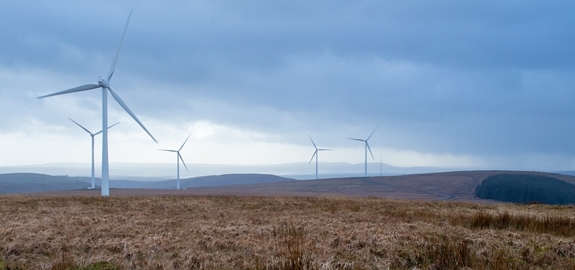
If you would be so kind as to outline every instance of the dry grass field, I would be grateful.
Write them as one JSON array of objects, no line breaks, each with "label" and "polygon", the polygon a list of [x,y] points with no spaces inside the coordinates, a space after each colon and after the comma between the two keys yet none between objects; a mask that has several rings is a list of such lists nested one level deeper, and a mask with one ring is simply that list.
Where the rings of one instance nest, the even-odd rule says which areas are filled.
[{"label": "dry grass field", "polygon": [[374,198],[203,196],[120,196],[105,198],[90,196],[0,196],[0,269],[575,269],[575,208],[570,206],[490,204],[438,201],[405,201]]}]

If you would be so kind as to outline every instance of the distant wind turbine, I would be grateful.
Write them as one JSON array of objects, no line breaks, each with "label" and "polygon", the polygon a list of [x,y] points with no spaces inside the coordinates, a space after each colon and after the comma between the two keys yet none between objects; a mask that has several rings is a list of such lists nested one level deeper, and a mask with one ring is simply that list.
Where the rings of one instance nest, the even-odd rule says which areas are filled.
[{"label": "distant wind turbine", "polygon": [[347,138],[347,139],[364,142],[365,146],[365,174],[367,177],[367,151],[369,150],[370,153],[372,157],[372,159],[374,159],[373,154],[368,143],[368,141],[377,129],[378,128],[377,126],[371,134],[370,134],[368,138],[364,140],[364,139],[351,138]]},{"label": "distant wind turbine", "polygon": [[316,165],[315,176],[316,174],[316,179],[318,179],[318,152],[321,151],[325,151],[334,150],[332,149],[325,149],[317,148],[317,147],[312,138],[308,135],[315,149],[315,150],[308,164],[312,163],[311,162],[314,158],[315,156]]},{"label": "distant wind turbine", "polygon": [[[68,119],[88,133],[91,137],[91,158],[92,156],[91,163],[91,189],[95,189],[95,176],[94,147],[94,137],[99,134],[103,132],[101,130],[95,133],[90,132],[89,130],[70,118]],[[109,129],[119,124],[120,122],[108,127],[108,129]]]},{"label": "distant wind turbine", "polygon": [[110,81],[114,73],[120,51],[132,13],[130,12],[117,50],[107,77],[103,78],[100,77],[97,84],[88,84],[76,87],[51,94],[38,97],[38,99],[65,94],[101,88],[102,92],[102,141],[103,139],[102,148],[102,171],[101,196],[109,196],[109,174],[108,153],[107,110],[107,95],[108,91],[120,106],[136,121],[153,140],[157,143],[156,139],[151,134],[116,92],[110,87]]},{"label": "distant wind turbine", "polygon": [[173,152],[177,153],[176,160],[177,158],[177,189],[180,189],[180,178],[179,165],[179,161],[181,160],[186,169],[186,171],[188,170],[186,165],[180,153],[180,152],[188,140],[191,135],[188,136],[188,137],[181,146],[178,150],[160,149],[158,150],[162,151]]}]

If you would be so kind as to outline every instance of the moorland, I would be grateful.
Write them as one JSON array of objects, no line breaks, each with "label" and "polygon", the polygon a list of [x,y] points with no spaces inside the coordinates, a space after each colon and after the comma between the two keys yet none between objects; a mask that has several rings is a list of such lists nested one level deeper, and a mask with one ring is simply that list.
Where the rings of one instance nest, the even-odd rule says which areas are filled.
[{"label": "moorland", "polygon": [[285,269],[575,269],[575,208],[571,206],[552,206],[537,204],[491,204],[445,201],[398,200],[370,197],[241,196],[163,195],[114,196],[106,198],[89,195],[67,195],[53,196],[37,195],[0,196],[0,269]]}]

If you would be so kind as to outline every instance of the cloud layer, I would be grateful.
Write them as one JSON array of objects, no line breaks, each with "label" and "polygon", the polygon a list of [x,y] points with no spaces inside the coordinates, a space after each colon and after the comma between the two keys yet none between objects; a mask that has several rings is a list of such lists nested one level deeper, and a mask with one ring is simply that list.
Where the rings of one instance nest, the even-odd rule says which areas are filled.
[{"label": "cloud layer", "polygon": [[[376,126],[380,126],[370,143],[376,151],[386,151],[384,162],[401,165],[475,166],[544,169],[571,169],[574,165],[575,147],[574,132],[575,68],[574,2],[542,3],[532,1],[490,1],[472,2],[450,1],[249,1],[91,2],[83,1],[19,2],[3,1],[0,15],[0,34],[4,37],[0,50],[0,146],[9,151],[0,151],[0,165],[31,162],[20,154],[15,145],[34,145],[38,162],[50,162],[49,151],[61,151],[64,159],[80,159],[83,153],[69,154],[73,149],[42,148],[47,139],[80,145],[87,139],[65,118],[72,117],[96,130],[100,124],[100,91],[36,100],[37,96],[96,81],[108,71],[130,8],[134,10],[113,81],[114,87],[160,142],[167,147],[180,144],[187,134],[211,129],[219,131],[196,139],[197,161],[217,162],[217,155],[201,145],[212,145],[221,155],[225,151],[236,153],[260,144],[261,158],[252,151],[250,158],[225,158],[228,163],[256,163],[308,161],[309,133],[324,146],[343,149],[332,154],[332,159],[350,162],[363,162],[361,146],[344,138],[367,136]],[[122,162],[131,160],[127,152],[140,151],[144,161],[159,162],[153,144],[119,106],[110,104],[110,121],[122,121],[116,132],[117,139],[126,150],[118,149]]]}]

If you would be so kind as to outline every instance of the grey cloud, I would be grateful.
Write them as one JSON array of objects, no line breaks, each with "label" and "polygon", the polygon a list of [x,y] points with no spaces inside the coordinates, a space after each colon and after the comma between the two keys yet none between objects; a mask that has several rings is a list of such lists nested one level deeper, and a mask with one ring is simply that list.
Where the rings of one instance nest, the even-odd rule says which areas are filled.
[{"label": "grey cloud", "polygon": [[[430,152],[486,155],[514,153],[559,153],[567,155],[575,153],[575,144],[568,137],[575,131],[571,122],[574,78],[573,2],[548,3],[501,1],[462,2],[458,1],[297,1],[293,2],[237,1],[156,2],[142,1],[137,3],[114,79],[120,94],[134,111],[145,117],[175,121],[207,120],[294,138],[304,131],[336,134],[340,130],[370,132],[374,126],[382,125],[374,141],[386,146]],[[8,53],[0,55],[1,65],[9,67],[31,67],[96,79],[107,72],[131,3],[63,1],[51,4],[41,3],[28,11],[25,4],[6,4],[0,23],[16,27],[0,29],[0,34],[12,37],[8,42],[0,44],[0,48]],[[336,146],[348,146],[346,140],[334,139],[326,143]]]}]

